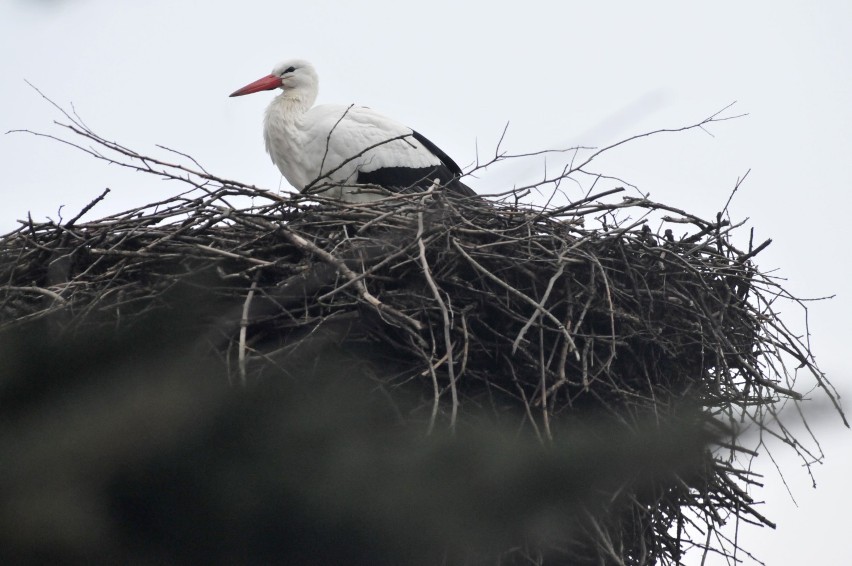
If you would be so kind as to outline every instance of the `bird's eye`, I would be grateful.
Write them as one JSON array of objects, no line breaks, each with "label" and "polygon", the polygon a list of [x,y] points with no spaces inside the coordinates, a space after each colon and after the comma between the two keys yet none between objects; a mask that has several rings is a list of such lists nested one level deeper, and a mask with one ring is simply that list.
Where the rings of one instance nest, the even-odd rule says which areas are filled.
[{"label": "bird's eye", "polygon": [[294,66],[290,66],[281,74],[284,74],[291,73],[295,71],[295,67]]}]

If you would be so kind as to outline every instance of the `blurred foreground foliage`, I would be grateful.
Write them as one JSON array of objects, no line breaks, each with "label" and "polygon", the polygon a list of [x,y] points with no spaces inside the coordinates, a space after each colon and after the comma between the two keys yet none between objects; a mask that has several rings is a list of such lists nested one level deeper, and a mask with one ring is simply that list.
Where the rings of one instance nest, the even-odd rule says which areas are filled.
[{"label": "blurred foreground foliage", "polygon": [[374,376],[360,370],[386,357],[340,336],[324,336],[305,344],[303,355],[277,360],[293,378],[263,380],[243,389],[232,389],[221,361],[203,353],[197,333],[187,331],[205,308],[206,296],[176,290],[165,306],[116,331],[99,330],[74,336],[57,335],[48,318],[0,333],[0,557],[4,563],[90,563],[487,564],[508,549],[533,544],[523,560],[538,561],[613,510],[613,493],[624,487],[641,490],[675,474],[689,476],[704,465],[708,434],[695,426],[649,428],[635,435],[602,423],[582,430],[560,430],[545,449],[530,432],[480,419],[468,421],[453,435],[443,430],[426,437],[421,426],[407,426],[399,414],[416,406],[402,392],[391,401],[375,387]]}]

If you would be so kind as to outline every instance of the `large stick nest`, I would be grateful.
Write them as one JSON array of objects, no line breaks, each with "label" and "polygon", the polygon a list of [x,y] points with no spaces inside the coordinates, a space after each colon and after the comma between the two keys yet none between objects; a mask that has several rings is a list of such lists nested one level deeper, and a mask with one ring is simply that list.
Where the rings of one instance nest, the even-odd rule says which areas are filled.
[{"label": "large stick nest", "polygon": [[24,222],[0,241],[0,323],[9,329],[45,317],[68,335],[91,331],[92,326],[131,325],[136,315],[163,307],[168,290],[183,285],[196,286],[211,306],[197,322],[211,351],[221,358],[233,384],[250,384],[295,376],[323,351],[309,345],[358,353],[377,387],[393,398],[395,390],[413,392],[417,401],[400,415],[401,422],[427,432],[461,428],[480,419],[514,423],[546,445],[558,440],[560,430],[604,421],[628,431],[644,430],[651,421],[666,429],[690,415],[716,438],[702,448],[700,463],[689,472],[614,493],[609,512],[584,520],[551,563],[674,563],[689,546],[707,547],[711,535],[731,517],[770,526],[744,488],[756,480],[736,456],[752,453],[738,441],[743,422],[762,426],[787,401],[801,399],[788,366],[809,371],[833,401],[835,397],[806,346],[773,311],[774,302],[789,295],[755,265],[754,256],[768,244],[735,246],[737,227],[721,214],[710,220],[612,188],[559,207],[535,208],[513,198],[452,199],[437,187],[425,193],[401,195],[367,205],[346,205],[275,194],[141,155],[98,137],[76,121],[70,128],[121,155],[113,161],[194,185],[187,194],[94,221]]}]

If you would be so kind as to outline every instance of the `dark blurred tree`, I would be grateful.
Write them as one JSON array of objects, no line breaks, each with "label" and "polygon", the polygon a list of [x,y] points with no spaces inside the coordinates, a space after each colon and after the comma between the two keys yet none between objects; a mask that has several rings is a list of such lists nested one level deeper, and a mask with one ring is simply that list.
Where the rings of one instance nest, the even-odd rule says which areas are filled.
[{"label": "dark blurred tree", "polygon": [[181,298],[116,332],[94,331],[71,338],[54,333],[49,320],[16,327],[0,335],[0,558],[5,563],[99,563],[463,564],[492,563],[509,548],[527,546],[530,558],[516,556],[502,563],[547,563],[548,549],[562,546],[590,517],[606,515],[610,494],[621,485],[637,486],[702,465],[707,437],[689,428],[633,436],[606,427],[581,431],[560,431],[552,445],[544,447],[532,435],[481,420],[461,427],[455,435],[440,431],[427,438],[422,427],[406,425],[399,415],[409,409],[404,391],[391,400],[377,390],[367,362],[386,357],[342,336],[322,336],[302,347],[300,355],[276,361],[287,370],[244,389],[229,387],[222,362],[202,353],[198,335],[186,331],[204,300]]}]

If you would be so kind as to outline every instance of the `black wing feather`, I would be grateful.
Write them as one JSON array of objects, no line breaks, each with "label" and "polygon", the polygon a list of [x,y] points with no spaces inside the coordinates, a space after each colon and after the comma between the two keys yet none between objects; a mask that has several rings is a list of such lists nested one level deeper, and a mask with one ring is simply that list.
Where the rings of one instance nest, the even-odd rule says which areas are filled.
[{"label": "black wing feather", "polygon": [[462,171],[458,165],[442,150],[427,138],[418,132],[412,130],[413,137],[418,141],[440,160],[449,171],[459,178],[462,174]]},{"label": "black wing feather", "polygon": [[464,196],[476,196],[475,192],[464,184],[458,179],[462,174],[460,167],[443,151],[431,141],[416,131],[412,131],[412,136],[441,161],[441,164],[433,167],[418,168],[404,167],[388,167],[368,172],[358,172],[357,183],[372,184],[388,188],[403,189],[415,188],[428,189],[436,177],[440,178],[449,190]]}]

